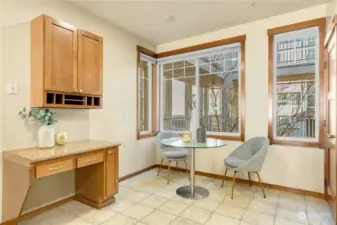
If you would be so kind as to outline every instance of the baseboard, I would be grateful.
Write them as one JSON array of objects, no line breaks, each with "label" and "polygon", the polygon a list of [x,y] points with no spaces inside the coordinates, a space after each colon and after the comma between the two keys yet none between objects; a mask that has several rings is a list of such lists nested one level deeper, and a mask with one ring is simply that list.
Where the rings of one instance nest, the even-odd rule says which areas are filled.
[{"label": "baseboard", "polygon": [[19,221],[25,220],[33,217],[37,215],[45,212],[58,207],[75,199],[75,195],[71,195],[73,196],[70,196],[61,200],[50,204],[37,209],[23,214],[21,215],[20,216],[18,220]]},{"label": "baseboard", "polygon": [[119,182],[126,180],[138,175],[148,171],[157,167],[156,163],[155,165],[153,165],[149,167],[143,169],[127,175],[120,178],[119,177]]},{"label": "baseboard", "polygon": [[[70,201],[75,200],[85,203],[90,205],[91,202],[89,202],[84,199],[77,197],[74,195],[69,197],[68,197],[61,200],[42,207],[32,211],[26,213],[21,215],[19,218],[17,218],[0,223],[0,225],[16,225],[18,221],[20,221],[28,219],[33,217],[39,214],[50,210],[58,207]],[[120,178],[119,177],[119,181],[121,181],[132,178],[133,177],[155,168],[158,166],[156,164],[146,168],[127,175]],[[97,208],[101,208],[115,201],[114,197],[99,205],[91,205],[92,207]]]},{"label": "baseboard", "polygon": [[[26,213],[22,215],[18,218],[3,222],[0,225],[16,225],[18,221],[20,221],[31,218],[39,214],[60,206],[64,204],[73,200],[78,200],[74,195],[48,205],[44,206],[40,208]],[[266,183],[262,183],[264,187],[271,189],[279,190],[309,196],[325,199],[325,195],[322,193],[315,192],[299,189],[292,188],[283,186],[270,184]],[[126,180],[143,173],[160,166],[156,164],[151,166],[119,178],[119,182]],[[196,171],[196,175],[198,175],[218,179],[223,179],[223,176],[218,174],[209,173],[198,171]],[[248,180],[236,178],[236,182],[241,183],[249,184]],[[171,169],[175,171],[186,172],[186,169],[182,168],[171,167]],[[105,204],[111,203],[116,199],[112,198]],[[259,182],[252,181],[252,185],[259,185]],[[225,180],[232,180],[232,178],[226,176]],[[162,168],[167,170],[167,166],[163,165]],[[102,207],[97,207],[100,208]]]},{"label": "baseboard", "polygon": [[37,215],[50,210],[58,207],[62,205],[75,199],[75,198],[74,194],[73,196],[70,196],[58,201],[42,207],[31,211],[23,214],[18,217],[20,218],[17,218],[0,223],[0,225],[17,225],[18,222],[24,220],[31,218]]},{"label": "baseboard", "polygon": [[[277,185],[265,183],[262,183],[263,186],[267,188],[272,189],[284,191],[308,196],[325,199],[325,194],[316,192],[299,189],[293,188]],[[196,176],[197,175],[218,179],[223,179],[223,176],[218,174],[209,173],[198,171],[195,172]],[[244,179],[238,178],[236,178],[236,182],[239,183],[249,184],[249,181]],[[171,166],[170,168],[175,171],[184,172],[186,172],[186,169],[173,167]],[[233,177],[230,177],[226,176],[225,180],[231,181]],[[259,185],[259,183],[255,181],[252,181],[252,185]],[[164,169],[168,169],[168,166],[163,165],[162,168]],[[156,167],[159,167],[159,164],[157,164]]]},{"label": "baseboard", "polygon": [[17,219],[13,219],[11,220],[10,220],[0,223],[2,225],[17,225],[18,220]]}]

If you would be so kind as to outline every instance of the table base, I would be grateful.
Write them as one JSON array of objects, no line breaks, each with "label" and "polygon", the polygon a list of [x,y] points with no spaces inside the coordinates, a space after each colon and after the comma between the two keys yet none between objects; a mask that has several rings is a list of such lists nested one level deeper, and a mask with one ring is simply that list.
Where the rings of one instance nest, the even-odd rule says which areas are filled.
[{"label": "table base", "polygon": [[204,188],[199,186],[195,186],[194,193],[195,194],[192,194],[190,189],[190,185],[186,186],[183,186],[177,189],[176,191],[177,195],[178,195],[184,198],[190,199],[194,199],[196,200],[205,198],[209,196],[209,192],[208,190]]}]

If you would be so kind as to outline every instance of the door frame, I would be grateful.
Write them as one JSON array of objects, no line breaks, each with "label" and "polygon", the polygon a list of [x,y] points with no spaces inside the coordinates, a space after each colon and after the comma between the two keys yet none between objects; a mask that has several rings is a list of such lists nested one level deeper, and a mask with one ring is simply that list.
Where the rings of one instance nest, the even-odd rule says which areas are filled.
[{"label": "door frame", "polygon": [[[324,99],[326,104],[325,105],[325,112],[324,135],[324,190],[325,198],[328,203],[333,202],[335,208],[331,208],[331,205],[329,204],[331,211],[334,210],[334,215],[337,215],[337,199],[335,195],[335,198],[329,195],[329,180],[330,176],[329,155],[328,147],[329,149],[328,122],[329,104],[328,100],[329,96],[329,91],[328,87],[329,83],[329,64],[328,58],[329,50],[329,46],[331,38],[335,35],[335,45],[336,52],[337,50],[337,21],[337,16],[334,16],[332,23],[332,27],[326,36],[324,44],[324,54],[325,66],[324,75],[325,95]],[[337,108],[337,90],[336,89],[334,94],[335,94],[336,103],[336,110]],[[335,184],[337,188],[337,172],[336,174]],[[336,78],[335,84],[335,88],[337,89],[337,80]],[[336,152],[337,145],[335,143],[334,147]],[[337,68],[337,57],[336,59],[335,63]],[[335,125],[337,128],[337,119]],[[337,153],[336,155],[336,163],[337,161]],[[336,222],[336,218],[334,217],[334,218]],[[336,53],[336,57],[337,55],[337,51]]]}]

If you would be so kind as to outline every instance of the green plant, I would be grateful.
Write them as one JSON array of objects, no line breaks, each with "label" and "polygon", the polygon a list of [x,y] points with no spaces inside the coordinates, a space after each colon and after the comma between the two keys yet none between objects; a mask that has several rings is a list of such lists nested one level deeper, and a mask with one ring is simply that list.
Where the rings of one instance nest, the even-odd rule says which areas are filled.
[{"label": "green plant", "polygon": [[19,112],[19,116],[23,119],[29,119],[31,118],[39,122],[44,125],[52,125],[59,122],[53,119],[53,115],[56,113],[51,111],[48,109],[30,109],[28,112],[25,107]]}]

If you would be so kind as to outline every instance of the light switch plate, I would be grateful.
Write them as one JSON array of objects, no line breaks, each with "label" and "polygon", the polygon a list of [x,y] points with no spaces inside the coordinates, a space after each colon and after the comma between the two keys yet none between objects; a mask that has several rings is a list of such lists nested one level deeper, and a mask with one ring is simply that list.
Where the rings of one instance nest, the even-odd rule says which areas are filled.
[{"label": "light switch plate", "polygon": [[7,93],[10,94],[17,94],[18,92],[18,84],[14,82],[11,82],[7,84]]}]

